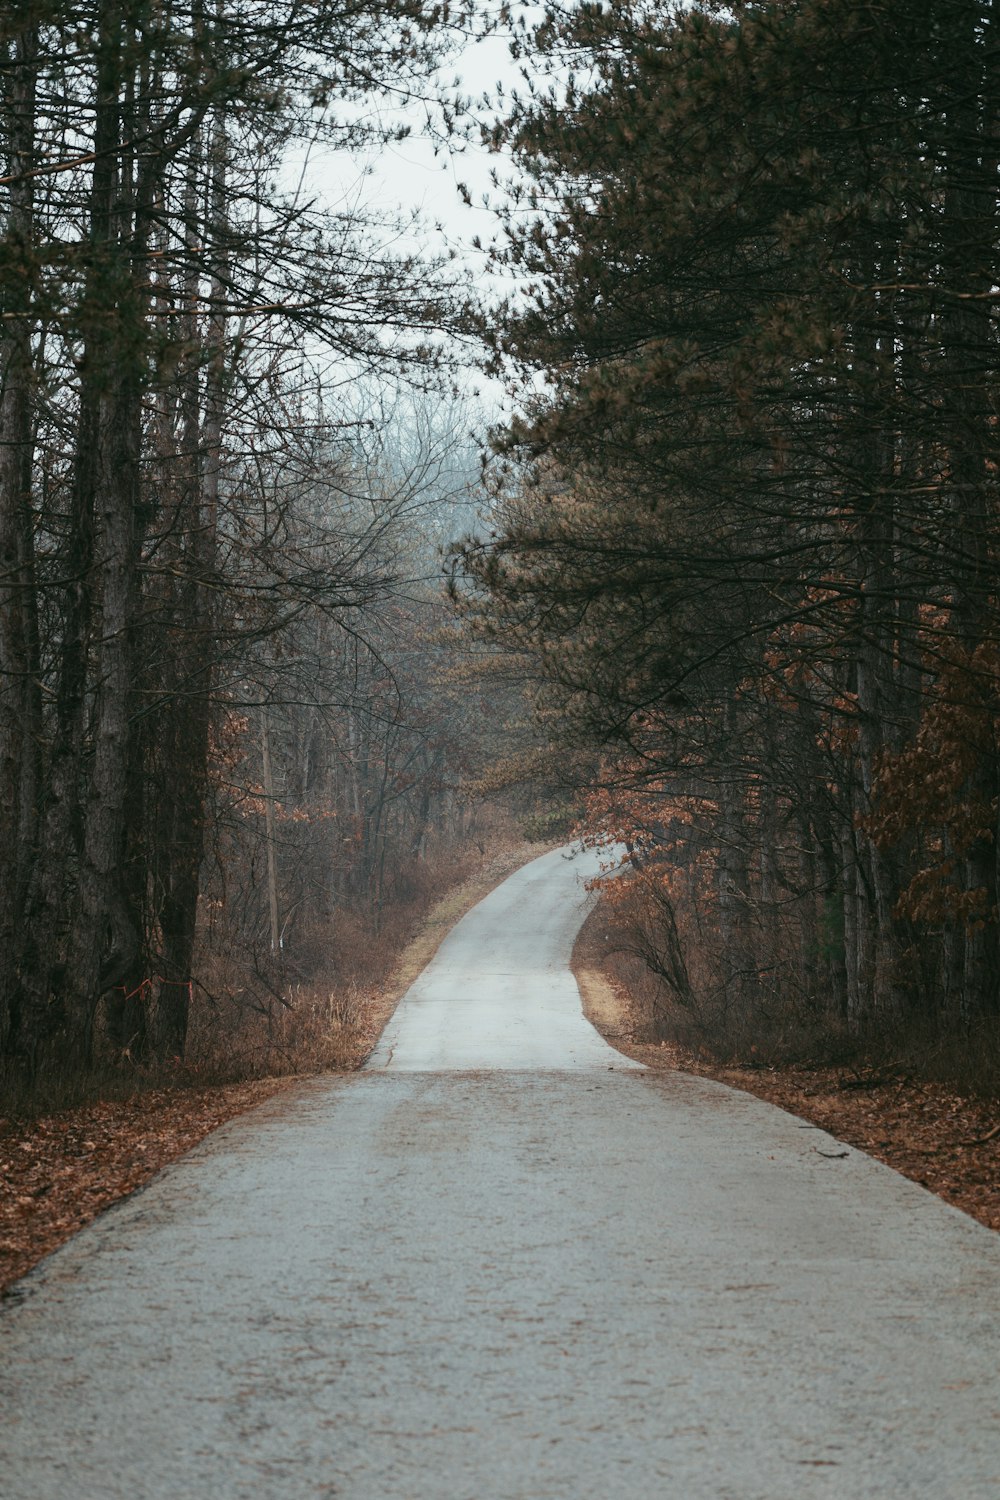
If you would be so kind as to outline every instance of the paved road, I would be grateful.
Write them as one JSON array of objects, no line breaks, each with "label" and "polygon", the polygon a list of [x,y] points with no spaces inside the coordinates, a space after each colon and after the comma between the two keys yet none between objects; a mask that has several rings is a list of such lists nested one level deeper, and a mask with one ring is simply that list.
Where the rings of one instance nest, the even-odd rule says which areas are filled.
[{"label": "paved road", "polygon": [[557,850],[529,863],[503,883],[460,922],[441,945],[436,956],[404,997],[367,1067],[394,1071],[631,1068],[640,1066],[611,1049],[582,1015],[578,988],[569,967],[573,943],[592,899],[586,891],[586,881],[601,871],[602,859],[594,851]]},{"label": "paved road", "polygon": [[[391,1068],[307,1085],[226,1127],[47,1261],[0,1314],[0,1492],[6,1500],[334,1500],[912,1500],[972,1500],[1000,1496],[1000,1393],[997,1382],[1000,1239],[906,1181],[781,1111],[705,1080],[620,1068],[614,1053],[562,1070],[409,1071],[397,1039]],[[452,999],[457,1030],[475,999]],[[568,879],[558,902],[579,900]]]}]

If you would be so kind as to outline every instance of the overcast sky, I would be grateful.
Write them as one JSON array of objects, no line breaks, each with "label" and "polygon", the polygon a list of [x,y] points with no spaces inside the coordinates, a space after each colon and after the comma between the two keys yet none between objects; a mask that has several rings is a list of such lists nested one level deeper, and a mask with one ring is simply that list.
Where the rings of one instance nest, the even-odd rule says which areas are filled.
[{"label": "overcast sky", "polygon": [[[495,97],[500,82],[509,98],[512,89],[525,89],[520,65],[511,61],[507,36],[496,35],[467,48],[451,59],[441,75],[447,89],[457,77],[459,90],[472,103],[472,126],[464,143],[456,140],[453,152],[439,141],[436,153],[433,141],[422,130],[422,114],[416,110],[411,114],[412,135],[361,160],[313,146],[305,163],[300,155],[289,163],[290,182],[301,178],[301,191],[339,211],[356,211],[359,221],[409,219],[415,210],[420,216],[421,228],[407,230],[386,241],[400,252],[422,250],[430,256],[454,250],[470,285],[479,285],[488,297],[492,293],[485,252],[472,248],[477,237],[486,245],[498,235],[497,216],[483,206],[484,195],[496,202],[499,194],[490,181],[494,171],[507,178],[512,170],[509,161],[478,144],[478,122],[490,124],[500,108],[483,102],[486,95]],[[492,422],[503,403],[501,387],[470,368],[467,388],[481,392]],[[473,206],[465,204],[457,184],[467,186]],[[498,299],[503,287],[495,286]]]}]

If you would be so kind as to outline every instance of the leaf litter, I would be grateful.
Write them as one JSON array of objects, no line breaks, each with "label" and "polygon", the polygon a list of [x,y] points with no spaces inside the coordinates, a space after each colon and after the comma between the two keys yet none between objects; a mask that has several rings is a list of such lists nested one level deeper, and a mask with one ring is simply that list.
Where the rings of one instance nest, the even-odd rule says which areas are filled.
[{"label": "leaf litter", "polygon": [[272,1078],[212,1087],[182,1087],[151,1089],[121,1100],[95,1102],[32,1120],[0,1119],[0,1296],[29,1269],[113,1203],[144,1185],[163,1167],[193,1147],[215,1128],[298,1080],[291,1078]]}]

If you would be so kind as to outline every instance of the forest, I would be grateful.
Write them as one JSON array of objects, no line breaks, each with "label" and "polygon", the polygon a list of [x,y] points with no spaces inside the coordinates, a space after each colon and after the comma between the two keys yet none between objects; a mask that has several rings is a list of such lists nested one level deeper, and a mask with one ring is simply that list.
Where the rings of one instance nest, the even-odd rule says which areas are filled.
[{"label": "forest", "polygon": [[330,207],[304,189],[294,167],[316,148],[351,162],[402,132],[398,101],[433,96],[435,71],[463,22],[433,4],[269,4],[42,3],[9,6],[3,18],[0,489],[0,1046],[9,1071],[33,1079],[118,1062],[131,1069],[191,1059],[194,1011],[233,1049],[246,1025],[270,1029],[311,983],[344,984],[345,949],[374,941],[391,908],[406,903],[423,861],[468,837],[476,810],[460,791],[489,731],[467,712],[477,689],[449,669],[438,550],[470,524],[478,462],[444,368],[466,310],[446,255],[416,260],[400,246],[399,225],[346,192]]},{"label": "forest", "polygon": [[[1000,84],[993,4],[804,0],[675,8],[622,0],[495,15],[418,0],[17,0],[0,21],[0,1057],[7,1077],[169,1064],[195,1055],[194,1017],[228,1040],[347,983],[347,960],[513,815],[535,837],[585,836],[628,849],[628,874],[605,891],[622,941],[654,977],[650,1021],[733,1053],[919,1043],[997,1076],[1000,1011],[997,504]],[[443,253],[409,253],[396,223],[351,195],[330,207],[303,191],[292,167],[311,142],[351,159],[399,134],[401,105],[422,107],[427,129],[482,137],[507,172],[482,288]],[[448,99],[441,68],[488,25],[509,27],[527,85],[489,109]],[[485,421],[448,393],[471,348],[513,395],[482,466],[468,432]]]},{"label": "forest", "polygon": [[663,7],[625,3],[553,8],[534,38],[556,86],[519,102],[494,131],[522,165],[524,187],[496,256],[531,288],[487,334],[497,367],[521,370],[533,394],[496,437],[508,467],[492,538],[471,541],[456,567],[455,592],[473,625],[531,663],[550,743],[597,762],[580,781],[589,827],[628,844],[634,876],[610,895],[629,906],[630,944],[661,979],[653,1019],[742,1052],[883,1041],[965,1060],[998,1078],[998,509],[998,17],[992,3],[870,4],[857,0]]}]

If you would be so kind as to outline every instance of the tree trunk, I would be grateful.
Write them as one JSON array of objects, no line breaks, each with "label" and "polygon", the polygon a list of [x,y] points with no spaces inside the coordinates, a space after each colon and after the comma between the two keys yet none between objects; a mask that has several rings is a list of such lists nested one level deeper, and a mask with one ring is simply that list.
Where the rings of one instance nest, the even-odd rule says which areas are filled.
[{"label": "tree trunk", "polygon": [[132,85],[127,45],[129,30],[122,7],[112,1],[103,8],[98,52],[99,68],[95,137],[96,153],[91,198],[92,275],[88,309],[92,324],[85,369],[88,388],[80,402],[87,422],[79,437],[87,491],[93,511],[101,626],[97,648],[92,762],[84,809],[78,886],[68,970],[64,982],[67,1004],[64,1022],[66,1046],[78,1062],[89,1062],[94,1015],[99,995],[131,974],[140,943],[123,886],[130,763],[130,733],[139,575],[139,488],[145,332],[145,237],[149,227],[137,198],[136,165],[128,145],[137,121],[127,115]]},{"label": "tree trunk", "polygon": [[[186,649],[177,684],[179,692],[166,711],[181,729],[174,737],[175,754],[166,769],[170,834],[164,853],[166,893],[160,911],[162,979],[157,993],[154,1047],[157,1057],[183,1056],[187,1038],[205,835],[209,761],[209,731],[214,669],[216,606],[215,580],[223,421],[226,401],[226,320],[220,309],[211,315],[206,342],[208,359],[202,419],[199,412],[197,366],[189,374],[184,425],[184,523],[188,527],[187,586],[182,589],[179,624]],[[207,240],[219,243],[225,239],[227,168],[227,141],[222,115],[213,122],[208,154],[210,177]],[[224,252],[213,269],[212,298],[220,308],[227,291],[228,263]],[[196,178],[199,156],[196,151],[188,195],[189,238],[198,238]],[[278,944],[273,841],[268,841],[272,947]],[[198,343],[195,309],[197,269],[188,288],[192,346]]]},{"label": "tree trunk", "polygon": [[37,627],[33,589],[31,491],[33,440],[31,331],[31,293],[35,276],[33,264],[33,167],[36,97],[37,32],[29,28],[13,40],[13,67],[7,95],[10,142],[6,163],[10,204],[4,236],[12,271],[6,290],[7,315],[0,344],[0,1057],[17,1045],[21,1019],[17,988],[26,886],[33,854],[36,807],[35,769],[38,744]]}]

